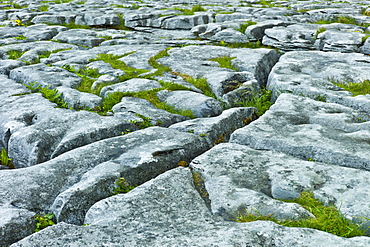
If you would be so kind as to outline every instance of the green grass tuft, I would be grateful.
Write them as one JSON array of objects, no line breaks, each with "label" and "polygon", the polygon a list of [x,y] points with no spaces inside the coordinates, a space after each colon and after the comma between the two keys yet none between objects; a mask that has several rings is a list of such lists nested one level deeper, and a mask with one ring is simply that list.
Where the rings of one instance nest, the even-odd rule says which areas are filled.
[{"label": "green grass tuft", "polygon": [[257,108],[258,112],[257,111],[257,116],[261,116],[262,115],[270,108],[273,103],[271,101],[272,91],[269,91],[264,88],[261,89],[261,94],[254,95],[252,98],[238,104],[239,106],[246,107],[253,107]]},{"label": "green grass tuft", "polygon": [[209,60],[211,61],[215,61],[219,63],[219,67],[231,69],[232,70],[237,71],[237,68],[232,65],[231,61],[237,57],[221,56],[223,57],[219,57],[215,58]]},{"label": "green grass tuft", "polygon": [[370,80],[365,80],[362,82],[357,83],[349,82],[348,83],[338,82],[332,81],[333,84],[346,90],[354,94],[351,96],[354,96],[370,94]]},{"label": "green grass tuft", "polygon": [[246,30],[249,26],[257,24],[257,22],[249,21],[245,21],[247,22],[241,23],[239,28],[236,28],[234,29],[244,34]]},{"label": "green grass tuft", "polygon": [[258,213],[250,213],[248,212],[244,213],[240,213],[236,220],[236,221],[241,222],[249,222],[259,220],[267,220],[272,221],[278,224],[289,227],[294,227],[311,228],[327,232],[342,237],[350,238],[356,236],[365,236],[365,230],[363,230],[357,225],[351,221],[347,219],[332,205],[326,206],[321,202],[314,198],[314,194],[311,192],[302,192],[300,197],[296,199],[292,200],[281,200],[287,202],[291,202],[299,204],[304,208],[313,214],[316,218],[312,218],[297,220],[278,220],[273,217],[273,215],[264,216]]}]

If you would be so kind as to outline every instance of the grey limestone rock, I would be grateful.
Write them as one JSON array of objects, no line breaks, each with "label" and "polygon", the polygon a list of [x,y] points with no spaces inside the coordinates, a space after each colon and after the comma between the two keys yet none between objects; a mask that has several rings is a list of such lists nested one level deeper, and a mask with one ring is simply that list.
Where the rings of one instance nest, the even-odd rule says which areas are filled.
[{"label": "grey limestone rock", "polygon": [[351,82],[359,83],[370,78],[370,72],[367,67],[370,61],[370,57],[356,53],[349,54],[332,52],[309,51],[295,51],[286,53],[282,56],[269,75],[267,88],[273,91],[273,101],[280,93],[287,92],[312,98],[314,99],[321,98],[328,102],[337,103],[368,113],[370,112],[369,95],[360,95],[352,98],[351,93],[339,87],[335,86],[332,82],[346,83]]},{"label": "grey limestone rock", "polygon": [[[43,162],[59,155],[65,152],[83,145],[106,138],[118,135],[127,129],[134,130],[137,128],[132,124],[113,117],[103,117],[93,113],[84,111],[76,112],[67,109],[55,108],[55,104],[50,102],[38,93],[21,96],[15,96],[6,98],[6,108],[2,107],[0,111],[1,123],[0,127],[1,131],[1,145],[8,149],[9,156],[13,159],[13,163],[18,167],[25,167],[34,165]],[[13,81],[9,80],[9,85],[20,85]],[[23,88],[16,89],[21,92],[25,92],[24,86]]]},{"label": "grey limestone rock", "polygon": [[129,80],[111,85],[103,87],[100,92],[101,97],[107,97],[109,93],[118,92],[135,92],[144,91],[156,88],[160,88],[161,86],[157,81],[146,79],[134,78]]},{"label": "grey limestone rock", "polygon": [[148,101],[144,99],[132,97],[123,97],[120,103],[116,104],[112,109],[116,116],[125,120],[126,121],[134,121],[138,123],[145,121],[138,116],[140,115],[149,118],[152,125],[156,125],[166,127],[177,122],[188,120],[188,118],[180,115],[170,113],[164,110],[156,108],[153,104]]},{"label": "grey limestone rock", "polygon": [[179,90],[171,92],[167,90],[162,90],[157,93],[158,98],[163,102],[173,106],[177,109],[186,110],[191,110],[195,117],[211,117],[216,116],[222,113],[223,108],[220,102],[212,98],[196,92]]},{"label": "grey limestone rock", "polygon": [[[31,22],[37,24],[42,23],[59,25],[71,22],[67,22],[68,20],[64,14],[59,14],[53,13],[55,14],[50,14],[38,15],[33,18]],[[72,21],[74,20],[70,20]]]},{"label": "grey limestone rock", "polygon": [[367,38],[363,45],[360,49],[361,49],[361,53],[368,55],[370,54],[370,39],[368,38]]},{"label": "grey limestone rock", "polygon": [[272,46],[284,50],[316,50],[315,41],[315,37],[316,33],[319,28],[319,24],[293,24],[295,25],[290,25],[286,27],[280,26],[265,30],[265,35],[262,40],[262,45]]},{"label": "grey limestone rock", "polygon": [[81,78],[78,76],[61,68],[55,67],[50,67],[43,64],[36,64],[34,65],[25,66],[16,68],[10,71],[9,77],[17,82],[30,85],[30,83],[38,82],[36,83],[44,87],[49,87],[54,88],[60,86],[65,86],[75,88],[80,84]]},{"label": "grey limestone rock", "polygon": [[24,66],[25,64],[24,62],[13,60],[2,60],[0,66],[0,74],[10,75],[9,74],[9,72],[13,69]]},{"label": "grey limestone rock", "polygon": [[340,31],[336,31],[328,30],[320,34],[316,37],[319,39],[319,50],[326,51],[343,52],[350,53],[355,52],[359,52],[359,47],[363,44],[362,38],[365,37],[365,34],[356,32]]},{"label": "grey limestone rock", "polygon": [[294,199],[299,197],[302,191],[312,191],[315,197],[326,204],[334,204],[347,218],[361,224],[365,229],[370,225],[363,217],[368,218],[370,213],[369,203],[367,198],[370,191],[366,185],[369,179],[369,171],[342,167],[316,162],[300,160],[291,156],[276,152],[252,149],[246,146],[226,142],[215,147],[193,160],[190,166],[194,172],[198,172],[204,180],[205,187],[209,195],[212,212],[222,215],[227,218],[234,217],[238,213],[245,213],[244,209],[251,213],[259,212],[265,216],[273,213],[273,217],[286,219],[311,216],[298,206],[281,202],[273,199]]},{"label": "grey limestone rock", "polygon": [[8,246],[17,241],[27,236],[32,234],[34,231],[36,222],[35,217],[35,213],[28,210],[22,209],[17,208],[12,206],[2,206],[0,209],[2,213],[0,215],[0,235],[1,239],[0,241],[0,245],[4,246]]},{"label": "grey limestone rock", "polygon": [[360,113],[350,108],[336,104],[317,101],[304,97],[287,94],[282,94],[268,112],[258,119],[247,126],[236,131],[231,135],[230,142],[249,146],[255,149],[276,150],[306,160],[311,159],[329,164],[356,168],[366,170],[370,170],[370,164],[368,144],[369,130],[369,126],[370,122],[362,122]]},{"label": "grey limestone rock", "polygon": [[191,120],[185,121],[171,125],[169,128],[175,129],[184,132],[188,132],[196,134],[201,136],[209,142],[212,146],[223,142],[227,142],[231,134],[237,129],[243,127],[248,124],[252,121],[256,119],[255,108],[239,107],[241,108],[234,108],[223,111],[222,114],[216,117],[204,118],[199,118]]},{"label": "grey limestone rock", "polygon": [[161,28],[168,29],[182,29],[189,30],[193,28],[195,26],[209,23],[213,22],[213,18],[211,15],[207,14],[196,14],[198,15],[186,16],[187,15],[182,16],[178,16],[170,18],[163,20],[161,24]]},{"label": "grey limestone rock", "polygon": [[60,42],[73,44],[81,46],[93,47],[99,45],[106,39],[97,37],[97,35],[95,31],[83,29],[75,29],[73,30],[69,30],[61,32],[58,35],[54,36],[52,40],[58,41]]},{"label": "grey limestone rock", "polygon": [[246,36],[238,31],[234,30],[235,29],[228,28],[216,33],[212,38],[210,38],[211,40],[216,41],[222,41],[230,43],[245,43],[249,41],[247,37],[248,36]]},{"label": "grey limestone rock", "polygon": [[85,13],[84,13],[82,18],[79,18],[77,23],[76,24],[92,26],[101,26],[103,27],[116,26],[120,24],[120,19],[118,15],[113,13],[105,13],[101,11],[93,11]]},{"label": "grey limestone rock", "polygon": [[[215,63],[210,63],[209,59],[225,56],[228,57],[235,57],[230,63],[240,72],[250,72],[254,75],[256,79],[261,85],[265,85],[269,73],[271,69],[278,60],[280,55],[273,49],[232,49],[224,47],[212,46],[187,46],[182,48],[174,48],[168,51],[170,56],[158,59],[159,62],[170,67],[174,71],[184,73],[192,76],[196,78],[204,77],[206,75],[221,71],[232,71],[229,69],[221,68]],[[185,59],[188,63],[182,63]]]},{"label": "grey limestone rock", "polygon": [[265,35],[265,31],[266,29],[270,29],[276,26],[285,26],[285,27],[293,23],[286,22],[279,20],[268,20],[266,21],[258,22],[257,24],[248,26],[245,32],[245,34],[249,40],[250,41],[255,41],[262,40],[263,36]]},{"label": "grey limestone rock", "polygon": [[210,246],[216,243],[221,246],[234,246],[238,245],[251,246],[291,246],[298,245],[303,247],[324,245],[329,246],[365,246],[370,244],[370,240],[366,237],[342,238],[326,233],[312,229],[296,228],[287,228],[268,221],[260,221],[245,223],[219,221],[210,213],[202,199],[194,188],[191,172],[186,168],[177,168],[165,173],[125,194],[114,196],[101,201],[92,206],[86,215],[85,222],[92,224],[87,226],[78,226],[62,223],[49,227],[37,234],[32,235],[12,245],[12,247],[46,245],[63,245],[96,246],[107,244],[114,246],[121,246],[123,242],[127,245],[152,246]]},{"label": "grey limestone rock", "polygon": [[63,94],[61,96],[68,105],[70,107],[77,110],[77,109],[81,109],[88,108],[92,109],[101,105],[102,103],[102,98],[96,95],[88,93],[81,92],[75,89],[70,88],[61,86],[62,87],[57,87],[58,92]]}]

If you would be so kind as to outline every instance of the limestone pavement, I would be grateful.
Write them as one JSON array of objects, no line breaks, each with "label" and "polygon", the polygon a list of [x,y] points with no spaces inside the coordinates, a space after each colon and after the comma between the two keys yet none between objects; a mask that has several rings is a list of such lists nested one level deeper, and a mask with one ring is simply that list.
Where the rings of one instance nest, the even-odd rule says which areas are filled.
[{"label": "limestone pavement", "polygon": [[[269,221],[236,222],[235,218],[242,212],[255,212],[281,219],[298,220],[314,216],[300,205],[281,201],[298,198],[303,191],[312,191],[315,197],[327,205],[334,204],[343,215],[365,229],[370,228],[370,94],[354,96],[336,83],[360,83],[370,79],[370,1],[313,1],[201,0],[197,1],[155,0],[5,0],[0,3],[0,147],[6,150],[16,169],[0,165],[0,246],[284,246],[370,246],[369,236],[344,238],[314,229],[285,227]],[[247,103],[266,89],[272,91],[272,107],[261,116]],[[36,233],[36,215],[52,213],[56,224]],[[135,188],[127,193],[114,194],[121,179]]]}]

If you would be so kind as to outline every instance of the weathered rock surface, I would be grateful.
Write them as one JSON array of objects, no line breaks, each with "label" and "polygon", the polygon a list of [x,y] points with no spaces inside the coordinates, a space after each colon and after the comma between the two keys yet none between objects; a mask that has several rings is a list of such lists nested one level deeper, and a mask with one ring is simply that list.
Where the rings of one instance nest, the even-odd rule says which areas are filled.
[{"label": "weathered rock surface", "polygon": [[[314,217],[299,205],[280,201],[299,197],[302,191],[310,191],[326,205],[334,204],[345,216],[366,230],[369,225],[369,185],[370,101],[368,92],[355,96],[331,82],[360,83],[369,79],[369,46],[370,1],[238,1],[152,1],[80,0],[58,1],[10,0],[0,2],[0,149],[4,148],[12,162],[6,167],[6,154],[0,161],[0,186],[0,246],[257,246],[370,246],[369,237],[342,238],[319,230],[286,227],[267,221],[235,223],[235,216],[246,211],[275,216],[281,220]],[[56,224],[35,234],[36,222],[35,214],[52,213]],[[275,105],[260,117],[256,117],[256,108],[239,106],[257,106],[259,114],[269,97],[256,98],[266,90],[272,90]],[[195,119],[167,112],[170,107],[192,111]],[[37,92],[37,85],[58,91]],[[113,190],[127,191],[136,188],[126,194],[112,195]],[[126,180],[126,187],[118,182]],[[191,117],[190,112],[180,112]],[[134,95],[141,98],[121,96]]]},{"label": "weathered rock surface", "polygon": [[[312,229],[292,228],[283,227],[271,222],[258,221],[251,223],[242,223],[219,221],[209,212],[204,202],[195,189],[190,171],[185,168],[178,168],[164,174],[126,194],[114,196],[97,203],[88,211],[84,222],[89,226],[77,226],[64,223],[50,227],[39,233],[30,236],[11,246],[48,245],[58,245],[73,244],[95,246],[110,243],[114,246],[118,246],[123,243],[144,246],[171,246],[180,244],[186,246],[208,246],[216,243],[223,246],[248,245],[253,246],[291,246],[295,245],[306,246],[319,245],[324,241],[328,245],[354,246],[369,245],[369,239],[365,237],[358,237],[350,239],[344,239]],[[121,234],[125,232],[130,234]]]},{"label": "weathered rock surface", "polygon": [[[279,151],[306,160],[310,159],[326,163],[340,166],[351,167],[366,170],[370,170],[369,130],[370,122],[366,122],[362,122],[362,113],[355,111],[351,108],[336,104],[317,101],[304,97],[287,94],[282,94],[268,112],[258,119],[247,126],[236,131],[231,135],[230,142],[249,146],[255,149],[272,150]],[[365,115],[367,121],[370,115]]]},{"label": "weathered rock surface", "polygon": [[284,54],[271,72],[268,79],[267,88],[273,91],[275,100],[278,94],[285,92],[301,95],[315,99],[320,98],[328,102],[337,103],[354,108],[361,111],[370,113],[370,99],[368,94],[352,97],[350,92],[346,91],[332,83],[346,83],[350,82],[359,83],[370,78],[370,72],[367,67],[370,61],[370,57],[360,54],[349,54],[330,52],[322,52],[314,51],[310,52],[302,51],[295,51]]},{"label": "weathered rock surface", "polygon": [[176,109],[185,110],[191,110],[194,114],[195,117],[212,117],[221,114],[223,108],[220,102],[215,99],[195,92],[187,91],[179,91],[181,90],[169,92],[168,90],[158,91],[157,95],[160,100],[172,106]]}]

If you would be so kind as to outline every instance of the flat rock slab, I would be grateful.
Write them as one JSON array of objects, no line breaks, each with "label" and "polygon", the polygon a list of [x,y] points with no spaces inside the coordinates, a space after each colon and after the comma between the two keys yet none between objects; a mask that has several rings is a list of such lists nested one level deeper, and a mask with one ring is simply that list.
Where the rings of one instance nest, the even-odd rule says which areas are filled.
[{"label": "flat rock slab", "polygon": [[190,91],[181,91],[183,90],[174,91],[162,90],[157,93],[158,98],[162,101],[178,109],[183,110],[191,110],[195,117],[211,117],[216,116],[222,113],[223,108],[220,102],[213,98],[206,96],[202,94]]},{"label": "flat rock slab", "polygon": [[233,72],[233,70],[219,67],[217,62],[208,61],[211,59],[224,56],[229,57],[234,57],[236,58],[231,60],[231,63],[240,73],[245,71],[250,72],[254,75],[256,80],[262,85],[266,84],[268,73],[278,60],[279,56],[275,50],[269,49],[233,49],[217,46],[187,46],[182,48],[174,48],[168,51],[169,57],[164,57],[157,60],[161,63],[170,67],[173,71],[187,74],[196,78],[204,77],[206,75],[221,71],[228,71]]},{"label": "flat rock slab", "polygon": [[360,95],[352,98],[351,93],[341,88],[334,85],[332,81],[343,83],[353,82],[358,83],[370,78],[370,71],[369,69],[370,57],[365,55],[353,53],[349,54],[333,52],[307,51],[294,51],[286,53],[282,56],[269,75],[267,88],[273,91],[274,99],[281,93],[287,92],[312,98],[324,98],[327,102],[338,103],[365,112],[370,113],[370,95]]},{"label": "flat rock slab", "polygon": [[335,104],[316,101],[305,97],[297,96],[290,94],[282,94],[271,108],[261,117],[247,126],[236,131],[231,135],[230,142],[249,146],[255,149],[273,150],[282,152],[306,160],[310,159],[334,165],[350,167],[366,170],[370,170],[370,158],[369,140],[370,134],[369,130],[370,122],[362,122],[360,118],[361,114],[350,108]]},{"label": "flat rock slab", "polygon": [[23,83],[29,85],[36,82],[38,86],[39,85],[45,87],[49,87],[54,88],[60,86],[64,86],[68,87],[75,88],[80,84],[81,78],[78,76],[61,68],[55,67],[50,67],[44,64],[36,64],[34,65],[25,66],[14,69],[10,73],[10,78],[18,82]]},{"label": "flat rock slab", "polygon": [[210,246],[216,243],[221,246],[292,246],[296,245],[303,246],[319,246],[323,243],[327,246],[365,246],[370,244],[370,240],[366,237],[358,237],[347,239],[312,229],[283,227],[272,222],[262,221],[243,223],[219,221],[209,212],[204,202],[194,187],[191,172],[186,168],[177,168],[161,175],[126,194],[117,195],[101,201],[92,206],[86,216],[85,222],[89,226],[78,226],[61,223],[34,234],[12,245],[11,247],[49,245],[64,245],[97,246],[103,245],[118,246],[125,245],[146,246]]},{"label": "flat rock slab", "polygon": [[[222,114],[216,117],[202,118],[198,118],[191,120],[185,121],[171,125],[169,128],[175,129],[184,132],[195,133],[193,134],[199,135],[206,139],[211,146],[216,145],[223,142],[227,142],[231,134],[237,129],[243,127],[251,122],[256,119],[256,108],[246,107],[242,107],[238,108],[234,108],[223,111]],[[225,126],[229,126],[226,129]]]},{"label": "flat rock slab", "polygon": [[[92,204],[111,195],[114,187],[114,183],[118,178],[123,177],[132,185],[141,184],[170,169],[177,167],[180,161],[189,163],[192,159],[207,150],[210,146],[201,137],[188,133],[183,133],[175,130],[157,127],[153,127],[122,136],[110,138],[75,149],[45,163],[22,169],[1,171],[0,205],[12,205],[21,209],[25,209],[35,212],[44,212],[50,210],[55,214],[58,220],[74,223],[81,224],[86,212]],[[28,186],[20,186],[26,182]],[[34,197],[36,193],[40,197]],[[30,220],[24,217],[25,221]]]},{"label": "flat rock slab", "polygon": [[116,104],[112,109],[116,117],[122,118],[127,121],[132,121],[136,123],[142,123],[145,121],[139,116],[143,116],[150,119],[147,120],[153,125],[156,125],[164,127],[167,127],[175,123],[184,121],[190,119],[180,115],[170,113],[164,110],[156,108],[153,104],[148,101],[144,99],[132,97],[123,97],[120,103]]},{"label": "flat rock slab", "polygon": [[[124,131],[128,129],[132,131],[137,129],[136,125],[111,116],[104,117],[92,112],[82,111],[77,112],[69,109],[55,108],[56,104],[51,102],[43,97],[40,93],[36,93],[9,97],[10,92],[6,91],[1,91],[0,95],[5,98],[1,103],[3,107],[0,108],[0,140],[1,146],[6,148],[16,167],[25,167],[34,165],[41,163],[57,156],[72,149],[106,138],[119,135]],[[9,79],[1,82],[7,82],[8,87],[13,89],[15,93],[31,93],[24,86]]]},{"label": "flat rock slab", "polygon": [[208,193],[212,212],[228,219],[233,218],[246,210],[252,214],[256,211],[264,215],[272,215],[276,218],[294,218],[307,216],[307,212],[293,204],[280,202],[273,199],[297,199],[302,191],[310,191],[314,193],[315,197],[326,204],[334,204],[341,212],[346,217],[362,225],[366,230],[370,223],[362,217],[369,218],[370,212],[370,203],[368,199],[370,190],[367,185],[370,181],[370,172],[359,169],[348,168],[316,162],[301,160],[282,153],[271,151],[255,150],[243,145],[231,143],[224,143],[215,147],[193,160],[189,166],[203,178],[205,187]]}]

